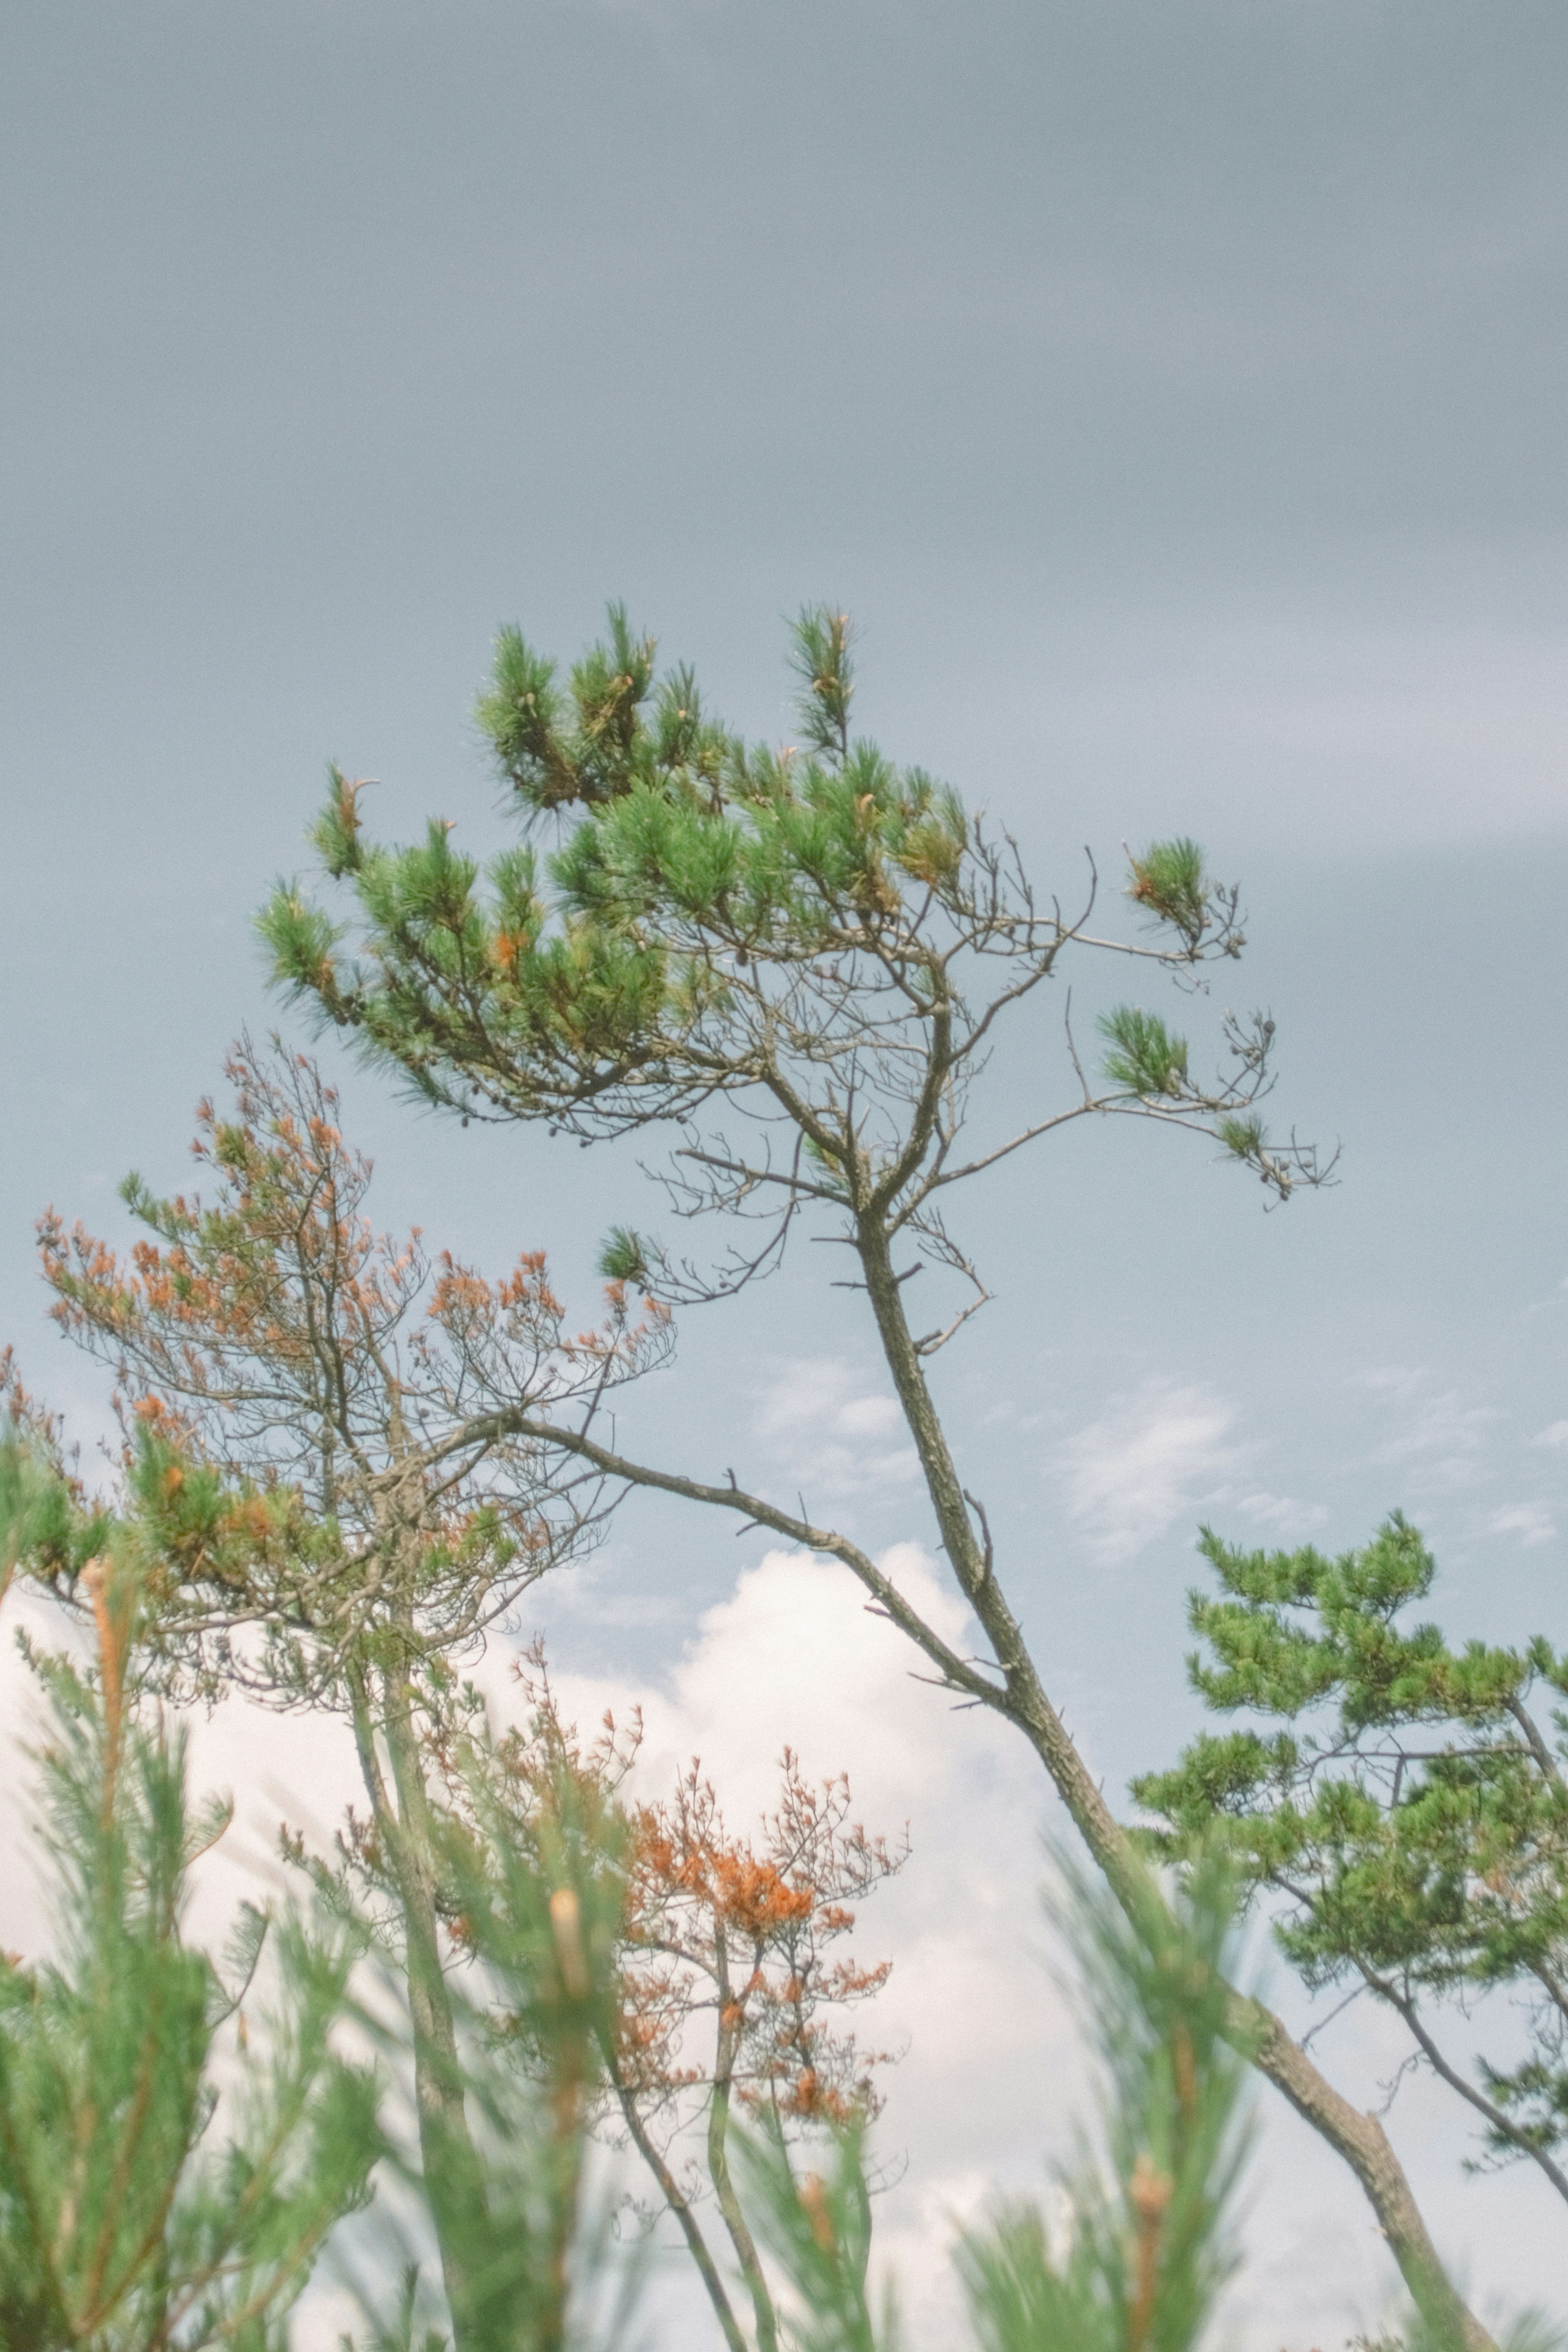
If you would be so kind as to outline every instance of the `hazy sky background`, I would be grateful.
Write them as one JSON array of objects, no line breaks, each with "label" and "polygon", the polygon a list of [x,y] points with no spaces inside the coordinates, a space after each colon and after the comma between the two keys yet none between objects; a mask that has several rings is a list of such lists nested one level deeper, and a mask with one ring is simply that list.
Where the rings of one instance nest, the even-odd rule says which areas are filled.
[{"label": "hazy sky background", "polygon": [[[1282,1122],[1344,1145],[1339,1189],[1272,1215],[1195,1140],[1120,1127],[1068,1134],[973,1201],[969,1227],[1000,1297],[943,1365],[942,1388],[1047,1677],[1110,1788],[1170,1754],[1196,1721],[1179,1663],[1194,1526],[1348,1544],[1400,1502],[1440,1549],[1439,1614],[1463,1632],[1564,1637],[1562,1531],[1568,1508],[1563,996],[1564,621],[1568,17],[1554,6],[810,1],[86,6],[12,11],[0,83],[5,515],[0,759],[6,871],[0,1319],[33,1382],[99,1426],[104,1389],[47,1330],[29,1228],[46,1201],[119,1234],[118,1177],[181,1182],[191,1113],[238,1025],[272,1020],[249,917],[274,873],[296,869],[328,758],[382,781],[366,807],[389,834],[446,814],[469,847],[505,836],[468,713],[500,621],[570,656],[618,594],[733,721],[774,739],[789,729],[782,615],[826,594],[862,623],[861,723],[1012,826],[1047,890],[1158,829],[1194,831],[1245,887],[1254,947],[1233,986],[1279,1019]],[[881,1820],[911,1812],[917,1857],[887,1906],[912,2044],[886,2125],[912,2158],[888,2233],[911,2263],[989,2170],[1024,2180],[1064,2136],[1060,2017],[1022,1924],[1007,1947],[1017,2051],[959,2046],[964,1971],[1002,1965],[984,1887],[1026,1894],[1050,1810],[1017,1765],[847,1636],[823,1665],[815,1575],[653,1505],[629,1509],[602,1561],[538,1612],[575,1688],[637,1690],[741,1776],[757,1725],[854,1767]],[[680,1370],[634,1409],[636,1433],[703,1473],[742,1462],[879,1545],[930,1539],[867,1336],[806,1249],[788,1278],[685,1329]],[[632,1158],[438,1126],[350,1071],[346,1122],[378,1157],[379,1213],[494,1266],[542,1242],[586,1308],[597,1238],[615,1217],[653,1223]],[[1336,2341],[1385,2281],[1357,2192],[1302,2137],[1272,2120],[1258,2177],[1245,2344]],[[1523,2177],[1465,2183],[1442,2104],[1407,2084],[1390,2126],[1438,2231],[1484,2290],[1547,2294],[1563,2276],[1562,2209]],[[1010,1107],[1060,1090],[1059,1006],[1042,1004],[994,1076]],[[1366,2105],[1397,2045],[1352,2017],[1314,2047]]]}]

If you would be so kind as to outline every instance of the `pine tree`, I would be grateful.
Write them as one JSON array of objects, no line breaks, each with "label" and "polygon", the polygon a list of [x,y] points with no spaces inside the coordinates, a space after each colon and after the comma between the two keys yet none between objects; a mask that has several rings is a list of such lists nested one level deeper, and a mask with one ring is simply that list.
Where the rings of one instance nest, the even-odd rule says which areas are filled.
[{"label": "pine tree", "polygon": [[[600,2131],[629,2140],[647,2166],[691,2254],[730,2352],[746,2352],[747,2337],[721,2272],[700,2207],[697,2160],[679,2171],[681,2143],[698,2139],[706,2182],[749,2304],[758,2352],[777,2352],[778,2314],[733,2179],[730,2141],[736,2118],[766,2114],[786,2137],[868,2122],[880,2108],[874,2078],[888,2053],[863,2049],[844,2019],[882,1990],[891,1964],[864,1965],[842,1948],[855,1927],[857,1905],[901,1867],[906,1854],[854,1822],[844,1775],[812,1785],[786,1749],[777,1805],[751,1837],[728,1828],[715,1790],[694,1759],[668,1800],[631,1801],[621,1793],[640,1741],[640,1721],[622,1731],[608,1716],[599,1738],[585,1745],[561,1717],[537,1644],[522,1673],[527,1718],[484,1743],[479,1832],[539,1867],[567,1789],[579,1819],[597,1823],[625,1883],[616,1943],[612,2008],[602,2020]],[[474,1749],[464,1770],[447,1779],[459,1800],[474,1781]]]},{"label": "pine tree", "polygon": [[[1436,1565],[1416,1530],[1396,1513],[1365,1547],[1331,1559],[1310,1547],[1289,1552],[1238,1549],[1205,1529],[1200,1545],[1220,1589],[1189,1595],[1189,1622],[1205,1648],[1188,1662],[1193,1686],[1215,1715],[1243,1714],[1287,1726],[1272,1735],[1252,1727],[1199,1737],[1172,1770],[1139,1779],[1132,1792],[1163,1824],[1150,1842],[1166,1855],[1222,1836],[1246,1886],[1276,1898],[1279,1946],[1313,1990],[1350,1983],[1402,2018],[1421,2060],[1479,2116],[1489,2162],[1531,2160],[1563,2199],[1568,2190],[1568,1786],[1563,1709],[1542,1725],[1531,1689],[1568,1696],[1568,1660],[1540,1638],[1521,1652],[1473,1641],[1455,1649],[1434,1623],[1406,1622],[1432,1589]],[[1433,2011],[1477,2001],[1500,1994],[1528,2032],[1524,2059],[1466,2071],[1445,2052]]]},{"label": "pine tree", "polygon": [[[437,1732],[438,1760],[432,1763],[431,1848],[460,1966],[447,1982],[446,1999],[454,2027],[449,2082],[468,2120],[468,2171],[459,2198],[433,2171],[422,2117],[412,2133],[393,2133],[392,2165],[423,2220],[422,2231],[390,2233],[406,2286],[400,2314],[381,2316],[374,2341],[409,2344],[419,2295],[419,2240],[439,2245],[444,2292],[434,2308],[451,2334],[429,2330],[429,2352],[566,2352],[593,2341],[595,2316],[608,2295],[613,2323],[637,2284],[586,2191],[585,2163],[617,2009],[617,1958],[626,1902],[625,1821],[593,1778],[561,1769],[537,1775],[526,1815],[519,1812],[506,1750],[471,1696],[452,1705]],[[365,2020],[392,2056],[395,2079],[406,2080],[414,2053],[372,2009]],[[355,1882],[375,1882],[374,1855],[352,1854],[336,1889],[351,1905]]]},{"label": "pine tree", "polygon": [[[1191,840],[1160,841],[1131,859],[1124,892],[1142,929],[1095,929],[1093,866],[1079,912],[1036,895],[1016,848],[921,769],[900,769],[850,726],[855,685],[848,621],[824,607],[804,613],[795,631],[802,744],[781,751],[753,748],[704,713],[689,670],[656,677],[656,648],[615,609],[607,635],[562,680],[517,632],[503,633],[479,718],[523,823],[558,822],[558,847],[544,860],[526,843],[479,866],[456,849],[444,821],[406,849],[366,840],[357,783],[335,771],[313,845],[349,903],[341,921],[293,885],[280,886],[260,919],[279,985],[437,1104],[468,1118],[539,1121],[586,1141],[675,1121],[681,1133],[667,1181],[679,1212],[738,1219],[740,1238],[714,1267],[693,1267],[627,1223],[609,1237],[605,1268],[673,1304],[726,1296],[776,1265],[797,1223],[846,1245],[921,1464],[939,1543],[991,1653],[983,1664],[956,1654],[850,1536],[738,1485],[634,1460],[540,1413],[518,1417],[517,1429],[613,1477],[722,1509],[844,1562],[958,1696],[999,1713],[1030,1742],[1110,1885],[1131,1901],[1133,1848],[1066,1730],[1005,1594],[984,1510],[966,1490],[931,1388],[930,1362],[986,1300],[985,1276],[948,1221],[952,1188],[1080,1119],[1130,1116],[1199,1132],[1280,1200],[1329,1174],[1308,1148],[1270,1136],[1260,1108],[1271,1084],[1272,1019],[1224,1017],[1215,1077],[1158,1011],[1130,1003],[1103,1018],[1100,1070],[1091,1073],[1068,1025],[1066,1092],[1011,1132],[963,1142],[972,1097],[1001,1029],[1078,960],[1113,956],[1155,981],[1195,982],[1244,948],[1237,891],[1216,882]],[[1405,2275],[1428,2294],[1439,2269],[1424,2221],[1382,2126],[1338,2093],[1279,2022],[1238,1998],[1230,2021],[1260,2068],[1352,2167]],[[925,1330],[909,1320],[914,1272],[931,1268],[955,1286]],[[1466,2314],[1471,2352],[1490,2340]]]},{"label": "pine tree", "polygon": [[[332,2036],[359,1946],[352,1937],[243,1911],[224,1972],[182,1933],[192,1861],[224,1832],[226,1805],[188,1808],[185,1740],[145,1698],[139,1652],[146,1569],[132,1530],[80,1509],[53,1464],[15,1427],[0,1442],[0,1509],[6,1568],[71,1561],[96,1629],[95,1664],[34,1654],[48,1698],[53,1729],[36,1757],[57,1933],[47,1955],[0,1955],[0,2344],[8,2352],[195,2352],[209,2345],[272,2352],[331,2227],[364,2201],[380,2145],[374,2076],[334,2053]],[[240,2009],[269,1928],[279,1985],[273,2008],[247,2035]],[[227,2050],[226,2026],[238,2016],[240,2050]]]}]

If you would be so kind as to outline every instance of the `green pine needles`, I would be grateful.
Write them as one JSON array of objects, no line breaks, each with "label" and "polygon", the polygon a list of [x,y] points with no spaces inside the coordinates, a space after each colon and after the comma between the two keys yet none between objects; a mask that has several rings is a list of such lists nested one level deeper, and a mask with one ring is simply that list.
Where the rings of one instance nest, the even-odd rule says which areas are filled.
[{"label": "green pine needles", "polygon": [[1059,2177],[1070,2219],[1053,2247],[1037,2208],[1016,2204],[1002,2209],[990,2231],[967,2234],[959,2257],[983,2352],[1027,2352],[1043,2344],[1068,2352],[1186,2352],[1203,2337],[1237,2263],[1230,2220],[1251,2136],[1242,2103],[1247,2063],[1227,2037],[1226,1982],[1235,1964],[1234,1888],[1226,1864],[1204,1856],[1168,1906],[1152,1889],[1130,1915],[1064,1864],[1068,1899],[1061,1919],[1079,1960],[1082,2001],[1103,2076],[1099,2154],[1086,2139],[1077,2164]]},{"label": "green pine needles", "polygon": [[[643,2266],[615,2241],[610,2215],[585,2176],[617,2014],[617,1969],[626,1896],[624,1820],[589,1778],[563,1766],[542,1773],[521,1807],[506,1756],[479,1714],[456,1702],[447,1724],[446,1797],[433,1832],[458,1958],[447,1993],[456,2031],[437,2060],[443,2093],[465,2123],[442,2153],[423,2121],[389,2102],[389,2169],[411,2200],[419,2226],[410,2233],[384,2218],[375,2242],[381,2276],[391,2267],[406,2282],[400,2317],[360,2265],[361,2305],[380,2315],[373,2343],[408,2341],[416,2311],[446,2323],[427,2338],[437,2352],[553,2352],[613,2341],[637,2292]],[[368,2013],[395,2084],[406,2085],[418,2070],[411,2035]],[[351,1909],[373,1875],[363,1849],[339,1884]],[[440,2284],[422,2274],[418,2249],[438,2246]],[[395,1969],[387,1977],[395,2018],[403,2009]]]},{"label": "green pine needles", "polygon": [[[256,1971],[268,1921],[247,1908],[228,1956],[232,1984],[181,1932],[191,1863],[225,1828],[226,1806],[191,1814],[185,1795],[185,1740],[140,1701],[134,1646],[142,1597],[135,1545],[120,1540],[87,1570],[99,1640],[92,1670],[53,1657],[35,1661],[50,1697],[53,1731],[37,1758],[57,1927],[50,1958],[0,1957],[0,2345],[7,2352],[194,2352],[211,2345],[266,2352],[284,2344],[286,2319],[334,2224],[365,2200],[378,2145],[374,2078],[336,2054],[331,2041],[358,1943],[349,1935],[313,1936],[295,1918],[276,1923],[270,1937],[277,1986],[270,2011],[237,2053],[226,2031]],[[13,1433],[0,1450],[9,1497],[30,1488],[35,1507],[50,1475]]]},{"label": "green pine needles", "polygon": [[[1215,1714],[1251,1714],[1286,1726],[1201,1735],[1173,1770],[1139,1779],[1132,1793],[1163,1823],[1149,1841],[1166,1855],[1219,1836],[1249,1887],[1271,1897],[1279,1945],[1312,1988],[1348,1984],[1393,2010],[1410,2030],[1414,2052],[1479,2118],[1486,2162],[1532,2160],[1562,2197],[1568,2190],[1568,1791],[1564,1711],[1550,1698],[1568,1695],[1568,1659],[1539,1639],[1521,1652],[1473,1641],[1455,1649],[1433,1622],[1406,1621],[1431,1591],[1436,1564],[1416,1530],[1396,1512],[1364,1548],[1331,1559],[1310,1548],[1291,1552],[1243,1551],[1205,1530],[1200,1549],[1215,1572],[1220,1591],[1190,1596],[1190,1623],[1205,1646],[1188,1662],[1193,1685]],[[1482,2058],[1473,2073],[1450,2056],[1438,2038],[1441,2011],[1501,1993],[1525,2027],[1525,2052],[1507,2064]],[[1550,1699],[1544,1722],[1532,1695],[1539,1687]]]},{"label": "green pine needles", "polygon": [[[566,674],[507,629],[476,715],[523,824],[560,822],[552,852],[521,844],[480,866],[456,848],[445,820],[404,848],[365,840],[356,783],[338,771],[310,838],[326,874],[350,894],[346,924],[290,885],[279,887],[259,920],[279,982],[437,1101],[468,1117],[545,1119],[587,1139],[668,1118],[692,1121],[722,1097],[793,1119],[807,1143],[844,1162],[849,1193],[884,1184],[914,1211],[957,1132],[965,1087],[996,1018],[1053,973],[1067,950],[1096,948],[1183,971],[1242,950],[1236,892],[1215,883],[1191,840],[1156,844],[1132,861],[1127,889],[1161,935],[1145,945],[1090,932],[1094,881],[1077,917],[1038,904],[1011,841],[992,839],[952,789],[851,733],[853,633],[847,616],[825,606],[804,610],[793,629],[800,744],[757,748],[705,713],[689,668],[657,674],[656,646],[612,606],[607,634]],[[1266,1089],[1270,1022],[1226,1023],[1225,1074],[1203,1084],[1191,1076],[1186,1046],[1152,1015],[1115,1013],[1100,1086],[1078,1068],[1083,1099],[1060,1116],[1127,1109],[1201,1128],[1279,1193],[1319,1174],[1310,1152],[1270,1143],[1250,1108]]]},{"label": "green pine needles", "polygon": [[1100,1027],[1110,1049],[1104,1056],[1104,1070],[1112,1082],[1141,1101],[1179,1100],[1187,1082],[1187,1047],[1184,1040],[1173,1034],[1160,1017],[1135,1008],[1121,1007],[1100,1018]]},{"label": "green pine needles", "polygon": [[[1068,1898],[1061,1916],[1079,1965],[1085,2022],[1101,2067],[1100,2131],[1081,2136],[1078,2161],[1058,2174],[1062,2222],[1053,2231],[1033,2200],[1007,2200],[960,2237],[956,2257],[974,2346],[988,2352],[1187,2352],[1202,2339],[1236,2264],[1230,2221],[1250,2136],[1241,2105],[1247,2065],[1226,2039],[1227,1971],[1233,1957],[1232,1888],[1227,1867],[1211,1855],[1169,1905],[1150,1886],[1135,1917],[1064,1864]],[[861,2134],[847,2131],[826,2149],[826,2170],[799,2177],[779,2135],[770,2131],[745,2144],[745,2174],[768,2242],[794,2293],[789,2340],[795,2352],[895,2352],[900,2336],[892,2290],[877,2296],[868,2284],[871,2222]]]}]

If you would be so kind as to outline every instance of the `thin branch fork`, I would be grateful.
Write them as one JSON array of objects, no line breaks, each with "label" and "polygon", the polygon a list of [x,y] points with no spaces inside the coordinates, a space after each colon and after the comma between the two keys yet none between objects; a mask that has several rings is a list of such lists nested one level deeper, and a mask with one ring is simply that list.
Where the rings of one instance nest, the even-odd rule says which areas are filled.
[{"label": "thin branch fork", "polygon": [[952,1684],[986,1706],[1002,1706],[1006,1693],[973,1669],[931,1629],[864,1551],[841,1533],[812,1525],[805,1511],[790,1514],[733,1484],[717,1486],[634,1462],[602,1446],[581,1433],[530,1415],[503,1413],[493,1416],[499,1433],[518,1434],[581,1456],[607,1477],[743,1514],[748,1524],[784,1536],[805,1549],[840,1559],[859,1579],[891,1621],[927,1654]]}]

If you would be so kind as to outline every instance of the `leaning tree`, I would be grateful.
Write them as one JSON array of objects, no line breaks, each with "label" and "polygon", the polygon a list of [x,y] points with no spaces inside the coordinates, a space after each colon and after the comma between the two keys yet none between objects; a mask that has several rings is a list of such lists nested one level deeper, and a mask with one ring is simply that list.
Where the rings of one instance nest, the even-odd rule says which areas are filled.
[{"label": "leaning tree", "polygon": [[[1327,1174],[1309,1148],[1271,1136],[1260,1108],[1270,1086],[1271,1019],[1224,1017],[1213,1076],[1159,1013],[1131,1003],[1102,1016],[1092,1056],[1066,1024],[1061,1086],[1013,1131],[968,1141],[971,1105],[997,1037],[1079,963],[1117,958],[1153,982],[1195,982],[1244,949],[1237,890],[1217,884],[1191,840],[1162,841],[1131,860],[1126,892],[1142,925],[1098,927],[1093,863],[1076,908],[1036,893],[1015,843],[967,810],[954,791],[851,733],[850,625],[826,607],[804,612],[795,630],[801,741],[780,751],[753,747],[706,714],[689,668],[656,677],[655,648],[613,607],[608,634],[562,679],[515,630],[504,632],[478,716],[524,826],[558,825],[548,856],[525,841],[479,867],[438,820],[417,845],[388,847],[365,838],[358,783],[336,771],[311,840],[348,904],[342,920],[295,886],[279,887],[259,919],[278,983],[439,1107],[468,1118],[534,1122],[586,1142],[662,1126],[676,1130],[666,1181],[676,1212],[730,1219],[734,1243],[704,1270],[626,1227],[611,1235],[605,1269],[673,1306],[729,1295],[777,1265],[797,1225],[846,1245],[920,1462],[938,1538],[990,1653],[983,1664],[959,1653],[853,1538],[735,1481],[636,1460],[552,1413],[520,1409],[505,1426],[609,1477],[711,1506],[844,1562],[955,1695],[1003,1716],[1032,1744],[1111,1887],[1136,1902],[1133,1850],[1063,1723],[1009,1600],[985,1513],[967,1490],[931,1387],[931,1361],[986,1298],[984,1272],[950,1217],[955,1191],[1025,1148],[1087,1119],[1137,1118],[1205,1136],[1280,1201]],[[1482,2346],[1490,2341],[1446,2284],[1415,2198],[1381,2124],[1339,2094],[1276,2018],[1237,1996],[1232,2023],[1262,2070],[1354,2169],[1405,2277]],[[915,1268],[936,1268],[951,1292],[927,1329],[910,1318]]]}]

